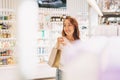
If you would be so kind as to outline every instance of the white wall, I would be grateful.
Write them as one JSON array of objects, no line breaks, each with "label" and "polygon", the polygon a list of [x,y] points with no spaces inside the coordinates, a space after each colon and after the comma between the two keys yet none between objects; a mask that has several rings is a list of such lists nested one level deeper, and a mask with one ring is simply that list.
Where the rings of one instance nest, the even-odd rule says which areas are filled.
[{"label": "white wall", "polygon": [[90,20],[89,24],[90,22],[89,28],[90,26],[89,30],[90,28],[89,33],[91,37],[94,33],[95,26],[96,28],[98,25],[98,13],[91,7],[89,7],[89,22]]},{"label": "white wall", "polygon": [[89,12],[88,11],[88,2],[87,4],[86,0],[67,0],[67,10],[70,14],[74,16],[75,15],[82,12],[83,13]]}]

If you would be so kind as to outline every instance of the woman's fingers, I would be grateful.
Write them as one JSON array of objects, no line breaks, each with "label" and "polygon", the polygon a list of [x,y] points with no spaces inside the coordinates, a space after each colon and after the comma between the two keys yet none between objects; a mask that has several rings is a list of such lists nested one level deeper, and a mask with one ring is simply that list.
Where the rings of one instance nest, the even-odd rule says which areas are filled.
[{"label": "woman's fingers", "polygon": [[58,41],[59,43],[63,43],[64,41],[63,37],[58,37]]}]

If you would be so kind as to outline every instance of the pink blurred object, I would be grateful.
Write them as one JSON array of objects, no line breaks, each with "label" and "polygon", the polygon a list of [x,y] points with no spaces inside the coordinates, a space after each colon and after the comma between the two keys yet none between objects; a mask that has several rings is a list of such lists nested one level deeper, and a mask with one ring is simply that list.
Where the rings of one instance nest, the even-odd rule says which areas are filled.
[{"label": "pink blurred object", "polygon": [[100,74],[101,72],[100,76],[100,80],[120,80],[120,37],[110,37],[112,38],[107,38],[109,39],[105,50],[104,50],[102,54],[103,54],[104,59],[102,63],[105,61],[106,58],[108,60],[103,64],[100,65],[105,67],[102,67],[100,71],[101,71]]},{"label": "pink blurred object", "polygon": [[106,71],[101,73],[101,75],[100,80],[120,80],[120,67],[116,68],[112,67],[113,68],[108,68]]},{"label": "pink blurred object", "polygon": [[63,54],[65,53],[64,63],[65,65],[65,79],[63,80],[120,80],[120,37],[108,37],[110,38],[104,37],[93,37],[86,41],[79,41],[74,44],[70,47],[66,47]]}]

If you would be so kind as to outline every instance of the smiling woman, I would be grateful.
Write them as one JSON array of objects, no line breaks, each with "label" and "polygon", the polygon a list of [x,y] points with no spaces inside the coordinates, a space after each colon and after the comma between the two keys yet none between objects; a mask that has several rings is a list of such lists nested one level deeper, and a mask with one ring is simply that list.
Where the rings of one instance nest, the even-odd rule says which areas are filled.
[{"label": "smiling woman", "polygon": [[[57,68],[56,76],[56,80],[63,80],[64,74],[63,76],[64,72],[64,67],[66,64],[65,63],[66,59],[69,55],[70,54],[63,53],[63,49],[67,46],[71,47],[70,46],[77,40],[80,40],[79,32],[78,23],[76,19],[71,17],[72,16],[66,16],[64,19],[63,24],[62,37],[58,37],[57,39],[57,43],[55,47],[53,47],[59,50],[61,50],[61,54],[60,58],[61,56],[59,66]],[[71,60],[70,58],[69,61]]]}]

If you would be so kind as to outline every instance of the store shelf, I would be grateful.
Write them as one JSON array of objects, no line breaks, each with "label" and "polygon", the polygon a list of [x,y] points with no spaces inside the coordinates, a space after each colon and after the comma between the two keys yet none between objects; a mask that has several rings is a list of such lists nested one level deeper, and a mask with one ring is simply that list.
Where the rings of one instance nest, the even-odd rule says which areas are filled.
[{"label": "store shelf", "polygon": [[39,64],[37,67],[37,69],[35,73],[34,74],[29,76],[29,79],[36,79],[45,78],[56,77],[56,68],[54,68],[50,67],[47,63],[41,63],[43,64]]},{"label": "store shelf", "polygon": [[43,62],[47,63],[46,62],[48,61],[49,55],[54,44],[55,46],[57,38],[57,37],[61,35],[63,22],[63,14],[64,16],[68,14],[65,14],[65,11],[63,11],[59,10],[62,12],[60,14],[57,10],[56,13],[54,9],[53,11],[51,10],[47,10],[47,11],[44,9],[40,9],[39,15],[40,19],[39,23],[38,38],[38,45],[37,43],[38,49],[37,50],[38,54],[37,52],[40,61],[38,62],[42,62],[40,64]]},{"label": "store shelf", "polygon": [[[49,64],[43,63],[41,64],[39,64],[36,69],[36,71],[32,74],[34,75],[28,75],[28,80],[38,79],[42,78],[46,78],[55,77],[56,75],[56,68],[53,68],[48,65]],[[0,76],[1,74],[0,79],[4,80],[6,80],[6,77],[5,78],[5,74],[7,77],[8,75],[11,76],[15,77],[15,75],[19,76],[21,76],[15,73],[19,73],[16,71],[19,71],[18,65],[4,65],[0,66]],[[12,80],[11,79],[7,79],[8,80]],[[3,76],[2,77],[2,75],[3,75]],[[5,79],[3,79],[3,78],[4,78]],[[14,80],[15,80],[15,79],[14,78]]]},{"label": "store shelf", "polygon": [[103,12],[103,17],[120,17],[120,12]]},{"label": "store shelf", "polygon": [[14,9],[0,9],[0,12],[16,12],[16,10]]},{"label": "store shelf", "polygon": [[15,3],[16,5],[15,1],[16,2],[15,0],[7,0],[9,1],[4,0],[0,0],[0,6],[1,4],[0,9],[0,68],[4,67],[6,70],[6,66],[7,67],[11,65],[15,65],[16,64],[15,57],[16,38],[15,34],[16,35],[15,33],[16,21],[16,11],[15,7],[16,9]]},{"label": "store shelf", "polygon": [[[52,76],[52,78],[56,76],[56,68],[51,68],[48,64],[42,63],[43,64],[39,64],[36,68],[36,71],[31,74],[33,75],[28,75],[26,74],[28,78],[27,80],[31,80],[45,78],[51,78]],[[0,79],[3,80],[20,80],[18,78],[22,76],[22,75],[19,74],[22,72],[19,72],[20,67],[19,69],[18,66],[19,65],[2,65],[4,66],[0,66],[0,76],[1,74]]]},{"label": "store shelf", "polygon": [[16,40],[16,38],[0,38],[0,41],[4,41],[11,40]]},{"label": "store shelf", "polygon": [[18,80],[18,77],[21,75],[18,75],[18,69],[17,65],[3,65],[1,66],[0,67],[0,80]]},{"label": "store shelf", "polygon": [[17,65],[13,64],[9,65],[0,65],[0,71],[5,69],[8,70],[6,69],[11,69],[11,70],[17,67]]},{"label": "store shelf", "polygon": [[0,58],[8,58],[12,56],[13,55],[8,55],[10,56],[0,56]]},{"label": "store shelf", "polygon": [[0,32],[12,32],[12,30],[6,29],[1,29]]},{"label": "store shelf", "polygon": [[61,24],[62,26],[63,22],[59,21],[52,21],[51,24]]},{"label": "store shelf", "polygon": [[13,20],[0,20],[0,22],[7,23],[15,23],[17,21]]}]

